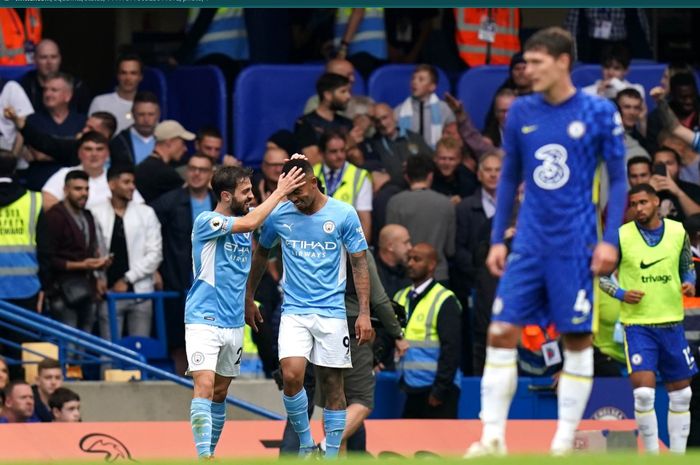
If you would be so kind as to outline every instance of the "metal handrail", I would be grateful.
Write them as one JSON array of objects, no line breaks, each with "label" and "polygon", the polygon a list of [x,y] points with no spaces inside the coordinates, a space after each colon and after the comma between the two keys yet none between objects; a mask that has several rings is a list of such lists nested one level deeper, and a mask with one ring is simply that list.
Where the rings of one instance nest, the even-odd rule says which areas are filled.
[{"label": "metal handrail", "polygon": [[[49,335],[65,343],[75,344],[83,346],[89,350],[116,361],[130,365],[148,374],[160,379],[171,381],[179,385],[192,389],[194,386],[191,380],[168,372],[146,363],[144,357],[136,352],[66,325],[0,300],[0,318],[11,323],[20,328],[29,328]],[[268,419],[280,420],[285,418],[277,413],[262,407],[228,395],[225,402]]]}]

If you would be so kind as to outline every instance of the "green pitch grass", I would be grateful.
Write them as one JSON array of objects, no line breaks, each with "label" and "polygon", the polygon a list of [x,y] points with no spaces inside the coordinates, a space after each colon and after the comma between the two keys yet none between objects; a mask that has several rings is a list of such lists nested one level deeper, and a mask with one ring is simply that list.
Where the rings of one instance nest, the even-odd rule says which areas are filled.
[{"label": "green pitch grass", "polygon": [[[374,465],[378,463],[416,465],[436,464],[444,465],[590,465],[697,465],[700,461],[700,452],[689,454],[685,456],[674,456],[667,454],[654,457],[628,453],[622,454],[613,453],[607,454],[580,454],[559,458],[536,455],[509,456],[504,458],[485,458],[469,460],[454,458],[357,458],[340,459],[340,464],[355,465]],[[221,465],[271,465],[281,463],[285,465],[308,465],[310,461],[304,461],[292,459],[216,459],[212,462],[203,462],[180,460],[159,461],[139,460],[138,462],[118,461],[120,463],[138,463],[144,465],[173,465],[199,463],[213,463]],[[42,464],[63,465],[81,463],[105,463],[104,460],[96,461],[84,461],[78,462],[41,462]],[[3,462],[0,458],[0,464],[28,465],[40,462]],[[311,463],[322,463],[320,459]]]}]

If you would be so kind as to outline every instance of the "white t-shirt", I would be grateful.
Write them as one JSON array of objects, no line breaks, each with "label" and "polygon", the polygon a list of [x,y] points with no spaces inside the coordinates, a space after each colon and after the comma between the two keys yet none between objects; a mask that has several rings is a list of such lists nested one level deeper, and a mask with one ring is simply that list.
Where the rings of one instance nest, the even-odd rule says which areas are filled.
[{"label": "white t-shirt", "polygon": [[117,127],[114,135],[133,125],[133,117],[131,112],[133,104],[133,101],[123,99],[115,92],[104,94],[95,97],[91,103],[89,108],[88,115],[92,114],[99,111],[105,111],[114,115],[117,121]]},{"label": "white t-shirt", "polygon": [[16,81],[8,81],[0,93],[0,148],[7,150],[11,150],[15,142],[17,131],[13,122],[5,117],[2,112],[7,107],[13,107],[17,115],[21,117],[25,117],[34,113],[33,107],[23,88]]},{"label": "white t-shirt", "polygon": [[[104,170],[101,175],[89,178],[89,194],[86,206],[88,209],[105,201],[111,198],[111,191],[108,184],[106,170]],[[75,170],[83,170],[82,165],[71,167],[64,167],[60,169],[50,177],[42,189],[42,193],[47,193],[52,195],[59,201],[64,200],[64,191],[65,177],[68,172]],[[145,203],[140,193],[136,190],[133,196],[133,201],[139,203]]]},{"label": "white t-shirt", "polygon": [[643,100],[645,97],[645,88],[641,85],[632,83],[626,80],[612,79],[609,86],[602,94],[598,94],[598,86],[602,80],[598,80],[594,83],[583,88],[582,92],[589,95],[598,95],[605,98],[614,99],[620,91],[629,88],[633,88],[639,92]]}]

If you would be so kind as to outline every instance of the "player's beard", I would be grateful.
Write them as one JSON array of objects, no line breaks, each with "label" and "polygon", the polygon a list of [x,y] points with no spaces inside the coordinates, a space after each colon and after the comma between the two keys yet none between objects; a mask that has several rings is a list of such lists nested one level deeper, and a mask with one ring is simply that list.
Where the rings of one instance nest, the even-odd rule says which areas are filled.
[{"label": "player's beard", "polygon": [[342,111],[343,111],[347,108],[347,104],[334,99],[330,101],[330,109],[335,112]]},{"label": "player's beard", "polygon": [[230,209],[234,217],[235,216],[244,216],[248,211],[245,205],[245,203],[242,203],[236,202],[233,198],[230,205]]}]

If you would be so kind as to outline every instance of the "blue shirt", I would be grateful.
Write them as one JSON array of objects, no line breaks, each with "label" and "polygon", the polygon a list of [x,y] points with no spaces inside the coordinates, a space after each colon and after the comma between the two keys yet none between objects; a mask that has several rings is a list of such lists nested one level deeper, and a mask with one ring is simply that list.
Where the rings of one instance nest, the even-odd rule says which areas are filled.
[{"label": "blue shirt", "polygon": [[251,233],[232,234],[231,230],[236,218],[224,216],[213,211],[200,214],[194,222],[192,236],[192,247],[194,282],[187,295],[185,307],[185,324],[205,324],[226,328],[235,328],[244,326],[244,306],[245,290],[251,262]]},{"label": "blue shirt", "polygon": [[134,164],[138,164],[149,156],[153,151],[155,147],[155,138],[156,137],[152,136],[146,141],[139,135],[134,128],[130,128],[129,132],[133,147],[134,151]]},{"label": "blue shirt", "polygon": [[367,245],[357,213],[352,206],[332,198],[328,198],[327,203],[317,212],[312,215],[307,215],[301,212],[290,202],[281,203],[264,222],[259,242],[265,248],[272,248],[278,240],[281,244],[284,272],[281,282],[284,295],[282,311],[292,314],[316,314],[326,317],[346,319],[344,299],[347,265],[347,253],[357,253],[367,249]]},{"label": "blue shirt", "polygon": [[542,255],[581,256],[589,254],[598,242],[597,187],[600,162],[606,161],[610,182],[607,222],[604,240],[614,245],[618,243],[617,230],[622,221],[626,195],[624,131],[619,113],[609,101],[577,91],[572,97],[557,105],[550,104],[539,94],[517,98],[509,111],[504,134],[505,157],[497,194],[497,205],[491,243],[502,243],[505,230],[509,228],[516,190],[521,181],[525,183],[524,200],[519,211],[513,248],[514,252]]}]

